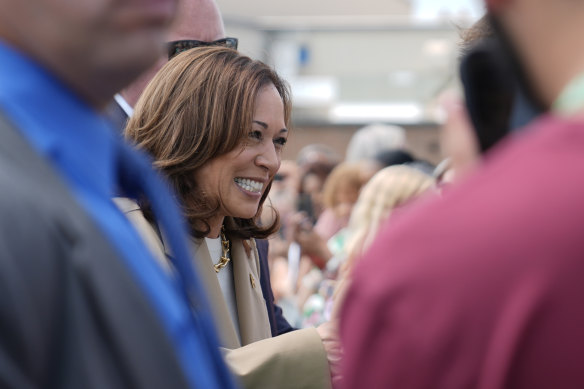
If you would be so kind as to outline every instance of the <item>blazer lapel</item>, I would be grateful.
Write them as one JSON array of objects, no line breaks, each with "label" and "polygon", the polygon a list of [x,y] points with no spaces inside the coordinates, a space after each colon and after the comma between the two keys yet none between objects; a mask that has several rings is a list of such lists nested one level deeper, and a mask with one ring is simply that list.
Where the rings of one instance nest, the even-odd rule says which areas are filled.
[{"label": "blazer lapel", "polygon": [[246,242],[251,245],[250,256],[247,253],[242,240],[237,239],[232,241],[231,250],[234,275],[234,282],[240,331],[242,345],[246,345],[264,339],[271,337],[271,331],[264,298],[262,293],[259,274],[259,258],[255,244],[253,240]]},{"label": "blazer lapel", "polygon": [[[205,239],[199,239],[191,238],[189,242],[191,250],[195,255],[193,262],[198,274],[204,285],[203,285],[215,319],[215,324],[220,336],[221,346],[230,349],[241,348],[241,344],[229,312],[219,284],[218,279],[213,267],[213,262],[210,257],[207,245]],[[159,260],[165,270],[169,270],[170,264],[167,258],[172,256],[172,252],[165,236],[156,232],[155,227],[145,220],[138,206],[130,201],[124,201],[116,200],[116,204],[125,212],[141,234],[143,238]],[[131,214],[135,211],[136,215]]]},{"label": "blazer lapel", "polygon": [[[238,336],[222,292],[205,239],[190,238],[191,249],[195,256],[194,264],[198,273],[204,284],[208,300],[212,309],[223,347],[230,349],[234,349],[272,336],[265,302],[262,292],[260,281],[260,268],[259,257],[254,239],[245,242],[251,246],[250,255],[248,255],[242,240],[236,239],[232,240],[231,249],[231,254],[233,269],[234,286],[241,341]],[[161,240],[165,256],[172,256],[169,244],[162,233]]]},{"label": "blazer lapel", "polygon": [[226,304],[217,276],[213,267],[213,262],[210,256],[205,239],[199,239],[191,238],[192,249],[195,254],[195,265],[199,275],[205,285],[205,290],[216,320],[216,325],[219,330],[222,342],[221,346],[231,349],[240,348],[241,344]]},{"label": "blazer lapel", "polygon": [[170,272],[171,266],[167,256],[169,250],[167,249],[168,245],[165,246],[154,226],[146,220],[142,211],[136,201],[132,199],[120,197],[115,197],[113,200],[117,207],[125,214],[127,218],[138,232],[156,259],[158,263],[166,272]]}]

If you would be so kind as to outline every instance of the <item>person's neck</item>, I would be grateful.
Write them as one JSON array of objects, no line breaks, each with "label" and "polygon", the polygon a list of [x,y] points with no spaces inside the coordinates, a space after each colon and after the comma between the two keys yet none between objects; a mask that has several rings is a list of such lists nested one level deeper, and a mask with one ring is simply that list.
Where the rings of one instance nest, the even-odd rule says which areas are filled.
[{"label": "person's neck", "polygon": [[575,115],[581,116],[584,111],[584,67],[579,73],[572,77],[570,81],[566,83],[561,92],[555,100],[551,108],[557,113],[564,115],[564,116]]},{"label": "person's neck", "polygon": [[209,221],[210,230],[206,237],[209,238],[216,238],[220,236],[221,229],[223,224],[224,218],[223,216],[217,216],[217,217]]}]

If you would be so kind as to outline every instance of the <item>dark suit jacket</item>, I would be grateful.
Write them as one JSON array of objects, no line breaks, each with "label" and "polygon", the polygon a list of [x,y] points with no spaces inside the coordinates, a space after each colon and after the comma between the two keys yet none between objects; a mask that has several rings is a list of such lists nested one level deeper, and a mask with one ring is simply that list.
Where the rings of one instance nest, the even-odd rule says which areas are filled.
[{"label": "dark suit jacket", "polygon": [[268,261],[268,240],[256,239],[256,245],[258,250],[261,274],[260,282],[268,313],[272,335],[273,337],[279,335],[295,330],[284,317],[281,308],[274,303],[274,298],[271,286]]},{"label": "dark suit jacket", "polygon": [[109,388],[188,388],[187,383],[171,344],[154,311],[110,244],[81,207],[77,204],[60,178],[0,114],[0,387],[17,389],[34,388]]}]

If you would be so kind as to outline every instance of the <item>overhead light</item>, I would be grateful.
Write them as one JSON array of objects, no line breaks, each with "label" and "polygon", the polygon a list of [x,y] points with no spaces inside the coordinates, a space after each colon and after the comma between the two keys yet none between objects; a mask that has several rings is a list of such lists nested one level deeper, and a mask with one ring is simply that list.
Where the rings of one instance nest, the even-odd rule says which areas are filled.
[{"label": "overhead light", "polygon": [[346,103],[338,104],[331,108],[329,112],[329,119],[334,123],[355,123],[379,121],[391,122],[407,124],[413,124],[422,121],[423,117],[423,109],[419,104],[410,102],[404,103]]}]

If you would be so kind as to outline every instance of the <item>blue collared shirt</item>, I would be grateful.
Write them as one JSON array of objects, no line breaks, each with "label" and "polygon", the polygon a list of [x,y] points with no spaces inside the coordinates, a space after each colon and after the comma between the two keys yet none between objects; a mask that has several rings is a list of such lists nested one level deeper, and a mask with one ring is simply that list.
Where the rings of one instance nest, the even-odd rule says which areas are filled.
[{"label": "blue collared shirt", "polygon": [[226,370],[217,356],[217,349],[209,351],[207,335],[194,321],[188,304],[176,281],[172,279],[162,270],[126,218],[114,204],[111,198],[117,187],[115,157],[116,143],[121,141],[103,118],[50,73],[33,61],[0,42],[0,108],[12,121],[40,154],[46,157],[65,181],[75,198],[93,219],[119,253],[125,264],[154,307],[176,350],[186,375],[192,387],[209,388],[223,387],[231,379],[221,380],[214,374]]}]

